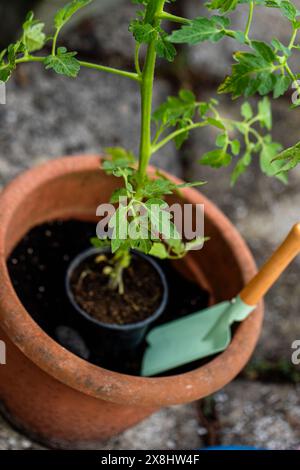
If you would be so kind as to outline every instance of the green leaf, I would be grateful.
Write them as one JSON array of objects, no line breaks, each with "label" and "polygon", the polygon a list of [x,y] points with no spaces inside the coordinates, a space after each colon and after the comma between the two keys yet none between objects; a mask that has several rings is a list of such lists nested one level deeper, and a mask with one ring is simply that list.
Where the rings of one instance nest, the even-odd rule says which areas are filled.
[{"label": "green leaf", "polygon": [[191,21],[189,25],[185,25],[180,29],[174,32],[169,36],[168,41],[175,43],[185,43],[193,45],[203,42],[208,40],[212,42],[217,42],[225,36],[225,29],[230,25],[229,19],[219,16],[212,16],[211,18],[199,17]]},{"label": "green leaf", "polygon": [[222,149],[216,149],[205,153],[199,161],[200,164],[210,166],[214,168],[219,168],[224,166],[228,166],[231,162],[231,156]]},{"label": "green leaf", "polygon": [[213,118],[208,117],[207,120],[207,121],[210,125],[218,128],[222,130],[225,130],[225,127],[221,120]]},{"label": "green leaf", "polygon": [[245,118],[243,119],[248,120],[252,118],[253,116],[253,112],[250,104],[247,101],[243,103],[241,107],[241,115]]},{"label": "green leaf", "polygon": [[193,119],[195,114],[197,105],[195,95],[191,91],[187,90],[180,90],[178,97],[168,97],[167,101],[157,108],[153,114],[153,120],[158,123],[160,122],[164,125],[168,127],[172,127],[178,125],[182,128],[185,124]]},{"label": "green leaf", "polygon": [[111,196],[110,201],[112,204],[119,203],[119,201],[121,198],[125,198],[128,197],[128,193],[126,189],[127,188],[118,188],[113,192]]},{"label": "green leaf", "polygon": [[282,164],[279,171],[282,172],[286,172],[291,170],[297,166],[300,162],[300,142],[298,142],[298,143],[291,147],[286,149],[274,158],[273,157],[273,162],[282,162]]},{"label": "green leaf", "polygon": [[16,59],[17,55],[20,51],[22,49],[22,45],[21,41],[18,41],[17,43],[9,45],[7,49],[1,52],[0,73],[0,81],[3,82],[7,82],[9,79],[13,71],[16,67]]},{"label": "green leaf", "polygon": [[130,23],[129,30],[133,35],[136,41],[141,44],[149,44],[149,42],[153,39],[156,34],[157,36],[157,29],[154,28],[151,23],[146,23],[146,24],[138,20],[134,20]]},{"label": "green leaf", "polygon": [[29,12],[27,16],[25,21],[23,25],[23,36],[22,41],[25,47],[26,51],[30,53],[38,50],[42,49],[44,45],[46,40],[46,36],[43,31],[44,27],[44,23],[34,20],[34,16],[33,12]]},{"label": "green leaf", "polygon": [[282,12],[285,17],[292,21],[295,20],[298,13],[296,8],[291,2],[287,0],[284,0],[279,3],[279,6]]},{"label": "green leaf", "polygon": [[251,45],[253,48],[258,54],[260,56],[266,61],[272,63],[275,59],[276,61],[276,55],[270,46],[266,43],[261,41],[257,41],[253,40],[252,42],[251,40]]},{"label": "green leaf", "polygon": [[54,19],[56,29],[61,29],[77,11],[81,9],[86,6],[92,2],[92,0],[73,0],[73,1],[69,3],[59,10],[58,11],[55,16],[55,21]]},{"label": "green leaf", "polygon": [[161,259],[165,259],[169,257],[168,252],[165,245],[162,243],[158,242],[154,242],[150,251],[149,254],[153,256]]},{"label": "green leaf", "polygon": [[279,143],[272,142],[270,136],[268,136],[264,139],[264,143],[260,155],[260,163],[261,171],[268,176],[275,176],[282,181],[285,182],[287,181],[286,175],[280,172],[280,164],[278,161],[274,161],[274,157],[279,153],[282,147]]},{"label": "green leaf", "polygon": [[224,148],[228,141],[228,137],[227,133],[218,134],[218,135],[216,139],[216,145],[221,148]]},{"label": "green leaf", "polygon": [[210,2],[208,2],[205,4],[208,8],[213,10],[214,9],[220,10],[220,12],[225,13],[234,10],[239,2],[239,0],[213,0]]},{"label": "green leaf", "polygon": [[274,38],[271,42],[272,46],[273,46],[276,53],[278,53],[278,51],[282,52],[284,56],[288,58],[292,53],[292,51],[287,47],[282,44],[278,39]]},{"label": "green leaf", "polygon": [[248,151],[243,157],[239,159],[232,173],[231,178],[231,186],[234,186],[238,179],[246,170],[251,163],[251,155]]},{"label": "green leaf", "polygon": [[157,54],[160,58],[164,58],[170,62],[173,62],[177,53],[176,48],[168,41],[166,39],[168,35],[166,33],[162,32],[158,37],[156,41],[155,46]]},{"label": "green leaf", "polygon": [[285,17],[291,21],[295,21],[296,18],[299,14],[299,12],[292,2],[289,0],[263,0],[265,1],[260,0],[261,3],[268,7],[271,7],[280,9]]},{"label": "green leaf", "polygon": [[275,99],[283,95],[288,89],[292,81],[290,77],[281,75],[277,75],[276,78],[276,80],[273,92],[273,96]]},{"label": "green leaf", "polygon": [[114,162],[121,161],[119,160],[125,161],[129,164],[131,164],[135,163],[136,159],[134,154],[133,153],[133,152],[127,150],[122,147],[107,147],[105,148],[105,152]]},{"label": "green leaf", "polygon": [[274,69],[274,64],[266,60],[261,55],[245,52],[238,52],[233,55],[237,63],[232,66],[232,75],[227,77],[223,83],[218,87],[218,93],[231,93],[233,98],[236,98],[242,95],[251,96],[257,92],[263,95],[267,94],[275,88],[276,80],[276,75],[273,73]]},{"label": "green leaf", "polygon": [[112,216],[109,221],[109,228],[113,229],[111,237],[111,243],[112,253],[115,253],[120,247],[127,239],[128,235],[128,221],[127,217],[128,207],[125,205],[120,205]]},{"label": "green leaf", "polygon": [[92,237],[90,240],[91,244],[96,248],[102,248],[107,247],[111,245],[111,241],[108,239],[100,239],[97,237]]},{"label": "green leaf", "polygon": [[233,154],[233,155],[237,156],[240,152],[240,144],[239,140],[236,139],[230,142],[231,150]]},{"label": "green leaf", "polygon": [[266,97],[259,101],[258,106],[258,114],[261,127],[265,127],[269,130],[271,130],[272,126],[272,114],[270,100]]},{"label": "green leaf", "polygon": [[142,189],[142,196],[146,198],[160,197],[164,195],[171,194],[173,193],[173,191],[176,187],[176,185],[170,181],[166,179],[158,178],[159,179],[151,180],[147,181],[144,185]]},{"label": "green leaf", "polygon": [[59,74],[74,78],[77,76],[80,70],[80,63],[76,58],[77,52],[67,52],[67,49],[64,47],[59,47],[56,55],[51,55],[46,58],[44,64],[45,62],[46,69],[52,69],[58,74]]}]

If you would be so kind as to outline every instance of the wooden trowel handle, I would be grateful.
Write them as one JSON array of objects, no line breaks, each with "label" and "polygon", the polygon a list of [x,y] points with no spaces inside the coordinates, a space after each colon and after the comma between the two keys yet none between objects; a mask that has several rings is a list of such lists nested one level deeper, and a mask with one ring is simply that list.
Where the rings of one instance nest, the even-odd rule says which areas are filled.
[{"label": "wooden trowel handle", "polygon": [[248,305],[256,305],[275,282],[281,274],[300,251],[300,222],[299,224],[294,225],[288,236],[271,257],[262,267],[256,275],[243,289],[240,294],[241,299]]}]

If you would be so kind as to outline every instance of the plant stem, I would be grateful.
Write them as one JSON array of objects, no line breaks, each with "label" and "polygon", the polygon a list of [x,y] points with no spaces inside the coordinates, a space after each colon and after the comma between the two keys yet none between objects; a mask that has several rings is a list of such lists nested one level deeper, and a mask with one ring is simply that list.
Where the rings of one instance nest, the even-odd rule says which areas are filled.
[{"label": "plant stem", "polygon": [[[87,68],[92,69],[99,71],[103,71],[109,73],[125,77],[131,79],[135,81],[140,82],[141,80],[140,76],[136,73],[124,71],[122,70],[96,64],[83,61],[79,61],[80,66]],[[21,58],[16,60],[16,64],[34,62],[39,62],[43,63],[46,58],[47,57],[29,56],[25,56]]]},{"label": "plant stem", "polygon": [[297,35],[298,29],[294,28],[293,31],[293,33],[290,40],[288,47],[288,49],[292,49],[293,46]]},{"label": "plant stem", "polygon": [[138,43],[137,42],[135,49],[135,68],[137,73],[141,78],[142,72],[140,67],[139,54],[141,45]]},{"label": "plant stem", "polygon": [[164,146],[172,140],[178,136],[186,132],[199,128],[200,128],[205,126],[209,124],[205,121],[199,123],[195,123],[181,129],[179,129],[173,132],[166,137],[162,140],[152,147],[152,153],[155,153]]},{"label": "plant stem", "polygon": [[160,19],[162,20],[166,20],[186,25],[190,24],[191,20],[165,12],[163,11],[159,16]]},{"label": "plant stem", "polygon": [[79,61],[80,65],[83,67],[93,69],[100,71],[102,71],[121,76],[131,79],[135,81],[140,82],[141,80],[138,74],[136,73],[124,71],[122,70],[96,64],[83,61]]},{"label": "plant stem", "polygon": [[44,61],[46,57],[41,57],[29,56],[30,55],[17,59],[15,63],[17,64],[33,62],[42,62]]},{"label": "plant stem", "polygon": [[[139,165],[138,172],[139,186],[142,184],[146,173],[148,164],[151,157],[151,122],[152,110],[153,88],[155,69],[156,59],[155,38],[149,42],[145,63],[142,75],[141,90],[141,129],[140,142]],[[160,25],[161,20],[160,17],[166,0],[150,0],[147,7],[146,14],[146,19],[148,16],[152,17],[152,23],[154,28]]]},{"label": "plant stem", "polygon": [[249,12],[246,27],[245,32],[245,36],[248,41],[249,39],[249,34],[253,17],[254,6],[254,2],[252,0],[249,5]]},{"label": "plant stem", "polygon": [[54,36],[52,46],[52,55],[55,56],[56,54],[56,49],[57,41],[60,30],[61,29],[57,29]]}]

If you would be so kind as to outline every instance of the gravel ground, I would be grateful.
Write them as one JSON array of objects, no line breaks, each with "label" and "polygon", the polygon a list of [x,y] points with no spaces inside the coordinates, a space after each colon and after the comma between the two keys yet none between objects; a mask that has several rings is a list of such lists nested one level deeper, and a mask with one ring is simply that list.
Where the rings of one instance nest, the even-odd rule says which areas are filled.
[{"label": "gravel ground", "polygon": [[[125,80],[84,70],[77,81],[65,79],[43,71],[37,66],[23,66],[8,87],[8,104],[0,107],[0,186],[4,185],[23,170],[48,159],[65,154],[99,153],[107,146],[120,145],[137,150],[139,114],[137,86]],[[211,148],[215,136],[210,132],[193,135],[191,142],[178,154],[171,144],[154,163],[189,180],[207,179],[209,183],[202,190],[219,205],[239,229],[251,247],[259,265],[269,255],[299,216],[298,205],[300,193],[300,170],[292,172],[289,187],[262,175],[256,163],[233,189],[229,188],[230,168],[218,172],[200,167],[196,162],[203,152]],[[273,449],[296,448],[300,447],[300,411],[299,388],[287,380],[285,384],[263,383],[238,379],[215,396],[219,441],[224,444],[244,444]],[[203,447],[210,432],[209,423],[203,423],[199,418],[196,405],[191,404],[162,410],[134,428],[103,445],[103,449],[174,449]],[[298,283],[300,262],[296,260],[266,298],[266,317],[263,334],[254,358],[259,362],[267,360],[273,363],[283,358],[290,364],[291,342],[300,337],[298,317],[300,306]],[[117,66],[123,63],[128,67],[132,46],[125,20],[131,16],[132,8],[125,4],[118,8],[114,20],[95,15],[90,23],[79,26],[68,37],[69,44],[82,49],[87,55],[91,49],[99,61],[108,59]],[[230,41],[219,47],[197,48],[186,53],[188,64],[193,73],[196,89],[201,99],[211,92],[207,89],[229,70],[232,45]],[[300,111],[288,112],[288,100],[279,100],[274,107],[274,137],[286,146],[298,141]],[[0,449],[36,449],[40,447],[12,429],[4,420],[0,418]],[[174,87],[162,70],[154,94],[158,104]],[[265,24],[272,24],[272,34],[277,30],[282,39],[286,38],[286,28],[274,20],[272,15],[259,19],[257,34],[264,32]],[[237,113],[237,105],[225,99],[221,104],[227,114]],[[184,7],[188,13],[195,9],[196,0],[187,0]],[[116,23],[118,32],[112,40],[107,39]],[[241,22],[244,17],[242,12],[234,21]],[[94,35],[87,34],[86,29],[92,27]]]}]

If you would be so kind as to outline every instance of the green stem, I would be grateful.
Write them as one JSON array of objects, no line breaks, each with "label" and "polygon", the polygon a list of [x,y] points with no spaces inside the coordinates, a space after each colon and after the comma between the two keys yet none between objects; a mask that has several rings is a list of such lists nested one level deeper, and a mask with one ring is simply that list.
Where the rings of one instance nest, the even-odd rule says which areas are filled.
[{"label": "green stem", "polygon": [[191,20],[165,12],[163,11],[159,16],[160,19],[162,20],[166,20],[182,24],[187,25],[191,23]]},{"label": "green stem", "polygon": [[28,55],[21,58],[17,59],[15,63],[17,64],[33,62],[44,62],[44,61],[46,57],[36,57]]},{"label": "green stem", "polygon": [[[80,66],[87,68],[105,72],[117,75],[131,79],[135,81],[140,82],[141,80],[140,76],[136,73],[129,72],[109,67],[96,64],[83,61],[79,61]],[[47,58],[45,57],[29,56],[25,56],[21,58],[16,60],[16,64],[34,62],[43,62]]]},{"label": "green stem", "polygon": [[135,66],[137,74],[141,77],[142,73],[140,66],[139,55],[141,44],[137,43],[135,49]]},{"label": "green stem", "polygon": [[289,43],[288,48],[289,49],[291,50],[293,47],[297,34],[298,30],[294,28],[293,30],[293,34],[292,35]]},{"label": "green stem", "polygon": [[246,27],[245,32],[245,36],[248,41],[249,39],[249,34],[253,17],[254,6],[254,2],[252,0],[251,3],[249,5],[249,12]]},{"label": "green stem", "polygon": [[294,74],[287,63],[285,63],[284,66],[284,68],[290,77],[292,81],[296,83],[297,85],[297,89],[299,92],[300,88],[298,84],[296,76]]},{"label": "green stem", "polygon": [[206,126],[208,124],[205,120],[204,122],[196,123],[190,125],[181,129],[179,129],[173,132],[167,136],[162,140],[152,147],[152,151],[153,155],[155,153],[172,140],[178,136],[179,136],[184,133],[192,130]]},{"label": "green stem", "polygon": [[124,77],[129,78],[135,81],[140,82],[141,80],[138,74],[137,73],[129,72],[118,69],[113,68],[92,63],[81,61],[79,61],[80,65],[84,67],[100,71],[102,71],[117,75]]},{"label": "green stem", "polygon": [[57,29],[54,36],[52,46],[52,55],[55,56],[56,54],[56,49],[57,41],[60,30],[61,29]]},{"label": "green stem", "polygon": [[[155,46],[156,38],[153,38],[148,46],[142,77],[141,88],[141,130],[140,141],[139,164],[138,172],[139,186],[138,191],[143,182],[147,169],[148,164],[151,157],[151,123],[152,109],[153,89],[156,60],[156,50]],[[154,29],[159,26],[161,21],[160,17],[166,0],[151,0],[148,4],[146,12],[146,18],[151,17]]]}]

